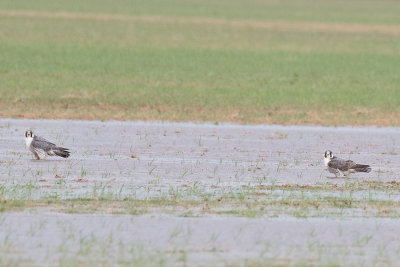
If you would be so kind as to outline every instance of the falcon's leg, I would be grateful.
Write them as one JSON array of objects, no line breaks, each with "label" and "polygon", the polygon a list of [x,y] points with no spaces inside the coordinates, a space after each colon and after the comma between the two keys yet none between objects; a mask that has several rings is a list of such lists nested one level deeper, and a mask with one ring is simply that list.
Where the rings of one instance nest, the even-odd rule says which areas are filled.
[{"label": "falcon's leg", "polygon": [[343,178],[346,176],[343,174],[344,173],[339,170],[339,169],[335,169],[335,176],[338,178]]},{"label": "falcon's leg", "polygon": [[340,171],[338,169],[334,169],[334,168],[329,167],[326,169],[330,172],[328,173],[331,173],[335,175],[335,177],[326,177],[329,178],[336,178],[340,177]]},{"label": "falcon's leg", "polygon": [[40,149],[35,149],[35,151],[34,151],[38,157],[38,159],[44,159],[46,156],[46,152],[44,150]]},{"label": "falcon's leg", "polygon": [[34,156],[36,160],[40,160],[40,158],[36,152],[33,152]]}]

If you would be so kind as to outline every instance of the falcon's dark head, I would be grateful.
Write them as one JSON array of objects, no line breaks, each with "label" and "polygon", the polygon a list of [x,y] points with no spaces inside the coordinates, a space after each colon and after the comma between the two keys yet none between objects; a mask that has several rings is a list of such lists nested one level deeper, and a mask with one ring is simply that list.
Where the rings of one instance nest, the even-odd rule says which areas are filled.
[{"label": "falcon's dark head", "polygon": [[324,157],[327,158],[331,158],[329,159],[333,158],[333,155],[331,151],[330,150],[326,150],[328,151],[325,151],[325,153]]},{"label": "falcon's dark head", "polygon": [[27,130],[25,134],[26,137],[33,137],[33,132],[31,130]]}]

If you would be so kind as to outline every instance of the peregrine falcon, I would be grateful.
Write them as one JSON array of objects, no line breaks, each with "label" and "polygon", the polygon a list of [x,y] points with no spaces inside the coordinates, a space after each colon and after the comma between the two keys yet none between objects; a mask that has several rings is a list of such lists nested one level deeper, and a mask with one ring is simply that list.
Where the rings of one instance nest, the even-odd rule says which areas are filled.
[{"label": "peregrine falcon", "polygon": [[329,172],[335,174],[336,177],[342,177],[347,176],[351,173],[362,172],[370,173],[371,169],[369,165],[356,164],[356,163],[350,160],[346,160],[333,156],[332,152],[328,150],[328,151],[325,152],[324,158],[324,162],[326,167]]},{"label": "peregrine falcon", "polygon": [[25,139],[27,148],[32,152],[37,160],[44,159],[46,155],[55,156],[55,155],[66,158],[70,156],[70,152],[65,148],[56,146],[55,144],[48,141],[41,137],[34,135],[32,131],[31,130],[27,130],[25,134],[26,138]]}]

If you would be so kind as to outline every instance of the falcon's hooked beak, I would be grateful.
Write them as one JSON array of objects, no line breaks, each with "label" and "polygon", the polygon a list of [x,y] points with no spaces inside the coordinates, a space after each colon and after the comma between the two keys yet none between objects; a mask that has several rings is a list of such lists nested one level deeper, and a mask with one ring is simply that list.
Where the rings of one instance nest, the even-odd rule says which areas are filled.
[{"label": "falcon's hooked beak", "polygon": [[325,155],[324,156],[327,160],[329,157],[329,159],[333,158],[333,155],[331,151],[330,150],[326,150],[328,151],[325,151]]},{"label": "falcon's hooked beak", "polygon": [[31,130],[27,130],[25,134],[26,137],[33,137],[33,132]]}]

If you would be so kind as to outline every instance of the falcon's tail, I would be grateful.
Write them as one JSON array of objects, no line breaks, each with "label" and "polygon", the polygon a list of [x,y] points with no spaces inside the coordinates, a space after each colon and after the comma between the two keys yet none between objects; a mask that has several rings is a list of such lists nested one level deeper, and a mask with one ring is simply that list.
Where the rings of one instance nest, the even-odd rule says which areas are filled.
[{"label": "falcon's tail", "polygon": [[57,148],[53,148],[53,150],[54,154],[61,157],[68,158],[70,155],[70,151],[69,153],[68,149],[60,147],[55,147]]},{"label": "falcon's tail", "polygon": [[355,165],[350,169],[354,169],[357,172],[364,172],[369,173],[371,170],[370,166],[368,165],[357,164]]}]

